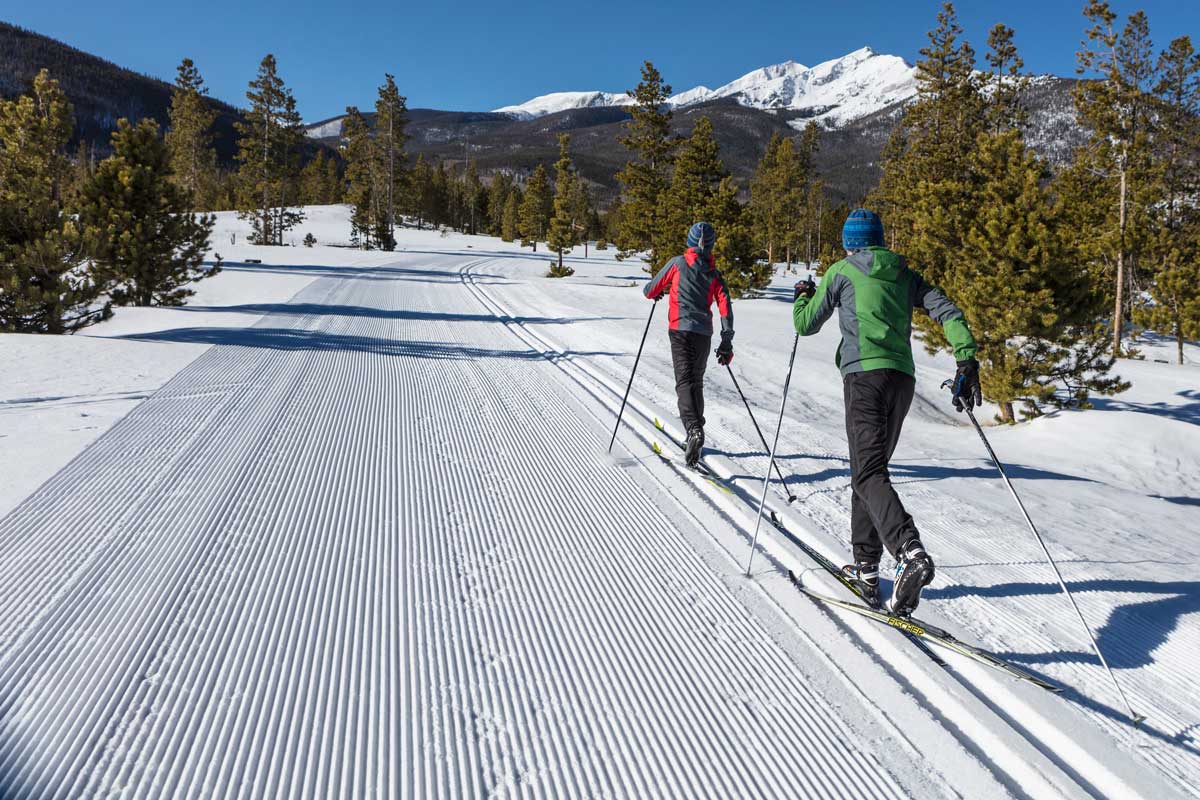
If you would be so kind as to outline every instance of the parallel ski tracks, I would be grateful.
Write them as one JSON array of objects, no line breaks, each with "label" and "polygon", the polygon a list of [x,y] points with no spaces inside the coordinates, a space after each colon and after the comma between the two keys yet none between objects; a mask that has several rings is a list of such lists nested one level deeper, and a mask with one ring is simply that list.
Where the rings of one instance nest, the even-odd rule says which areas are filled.
[{"label": "parallel ski tracks", "polygon": [[[1062,647],[1064,631],[1049,623],[1043,623],[1035,630],[1030,629],[1029,619],[1055,619],[1061,598],[1053,593],[1045,597],[1036,597],[1019,617],[974,598],[962,600],[989,619],[989,630],[982,630],[970,613],[966,614],[966,627],[987,638],[998,636],[1001,641],[1021,641],[1026,646],[1052,651]],[[483,304],[499,317],[506,320],[514,333],[552,360],[560,360],[563,354],[562,347],[523,323],[473,279],[472,270],[480,264],[468,264],[461,270],[463,277]],[[1200,770],[1200,752],[1185,746],[1181,748],[1140,747],[1141,755],[1149,760],[1186,790],[1197,789],[1192,782]],[[1006,538],[1002,540],[983,535],[971,539],[971,557],[990,557],[1013,566],[1032,583],[1045,582],[1046,576],[1036,561],[1011,565],[1013,543]],[[614,393],[619,398],[621,387],[592,360],[586,363],[568,362],[573,379],[590,388],[599,399]],[[1129,737],[1128,725],[1117,715],[1095,715],[1097,724],[1121,738]],[[1188,696],[1193,695],[1190,665],[1164,665],[1165,672],[1182,681],[1179,688]],[[834,447],[829,443],[822,449],[823,434],[811,426],[805,426],[807,447],[816,447],[815,456],[834,456]],[[1061,667],[1067,681],[1075,680],[1080,686],[1092,684],[1086,657],[1084,665]],[[831,497],[815,498],[823,506],[835,506],[826,510],[845,517],[839,521],[843,529],[848,522],[848,511]],[[955,538],[940,519],[934,518],[926,527],[942,534],[950,549],[954,548]],[[1159,722],[1160,730],[1183,729],[1187,726],[1183,718],[1169,713]],[[630,399],[630,407],[649,420],[657,412],[641,404],[636,396]],[[905,492],[926,497],[930,506],[936,506],[934,494],[923,487],[908,487]],[[1091,773],[1086,757],[1081,763],[1081,776]],[[759,444],[745,441],[744,445],[753,450]],[[1131,696],[1139,697],[1135,679]],[[1019,719],[1023,716],[1019,711],[1013,719]],[[765,456],[760,467],[765,470]],[[947,583],[942,577],[938,584]]]}]

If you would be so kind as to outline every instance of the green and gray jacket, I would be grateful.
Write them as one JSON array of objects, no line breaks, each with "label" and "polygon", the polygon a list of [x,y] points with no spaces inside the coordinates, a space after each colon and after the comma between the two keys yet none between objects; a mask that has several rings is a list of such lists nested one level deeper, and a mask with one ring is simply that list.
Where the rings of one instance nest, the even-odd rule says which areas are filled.
[{"label": "green and gray jacket", "polygon": [[905,258],[882,247],[871,247],[856,252],[829,267],[812,298],[801,297],[796,300],[793,311],[796,331],[801,335],[814,335],[838,308],[842,339],[835,359],[843,374],[890,368],[911,375],[915,373],[911,344],[913,308],[923,308],[941,325],[959,361],[975,357],[977,346],[960,309],[906,265]]}]

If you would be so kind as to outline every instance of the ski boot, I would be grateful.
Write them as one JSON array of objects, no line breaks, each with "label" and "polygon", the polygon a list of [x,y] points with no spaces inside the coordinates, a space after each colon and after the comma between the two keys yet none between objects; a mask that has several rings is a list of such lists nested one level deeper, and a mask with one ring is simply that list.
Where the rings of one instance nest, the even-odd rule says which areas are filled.
[{"label": "ski boot", "polygon": [[919,539],[914,538],[902,546],[898,555],[892,595],[889,609],[892,614],[902,617],[908,617],[918,605],[923,588],[931,582],[935,574],[934,563],[923,547]]},{"label": "ski boot", "polygon": [[684,453],[687,466],[692,467],[696,466],[699,460],[704,442],[704,428],[696,426],[688,430]]},{"label": "ski boot", "polygon": [[866,603],[873,608],[878,608],[880,603],[879,594],[879,577],[878,562],[859,561],[858,563],[842,566],[841,571],[843,577],[850,581],[859,592]]}]

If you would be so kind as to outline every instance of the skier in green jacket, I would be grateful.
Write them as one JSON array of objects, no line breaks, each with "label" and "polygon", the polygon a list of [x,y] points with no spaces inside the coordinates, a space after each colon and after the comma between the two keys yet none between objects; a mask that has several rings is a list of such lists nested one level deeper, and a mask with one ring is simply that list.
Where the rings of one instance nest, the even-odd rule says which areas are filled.
[{"label": "skier in green jacket", "polygon": [[869,604],[879,605],[879,563],[885,545],[897,562],[889,610],[905,617],[917,607],[922,590],[934,577],[934,563],[922,544],[912,517],[906,512],[890,480],[888,465],[915,392],[914,365],[910,339],[913,309],[924,308],[942,327],[958,361],[952,401],[959,410],[982,403],[975,343],[960,309],[907,265],[904,257],[885,248],[882,222],[875,213],[859,208],[850,214],[843,228],[843,244],[848,256],[829,267],[818,286],[808,279],[796,284],[793,313],[796,333],[807,336],[816,333],[837,310],[842,338],[835,361],[842,371],[852,489],[851,527],[854,562],[842,570],[862,591]]}]

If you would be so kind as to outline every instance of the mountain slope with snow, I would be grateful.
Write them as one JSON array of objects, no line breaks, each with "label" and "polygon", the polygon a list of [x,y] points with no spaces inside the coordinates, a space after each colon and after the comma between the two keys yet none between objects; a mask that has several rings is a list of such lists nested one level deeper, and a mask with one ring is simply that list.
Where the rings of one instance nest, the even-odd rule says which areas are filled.
[{"label": "mountain slope with snow", "polygon": [[[730,97],[744,106],[768,110],[806,111],[806,116],[834,126],[863,117],[914,96],[916,89],[916,70],[900,57],[876,53],[867,46],[843,56],[811,67],[790,61],[757,69],[714,90],[701,86],[675,94],[668,101],[673,107],[681,108]],[[573,108],[626,105],[627,94],[594,92],[561,92],[538,97],[524,103],[495,109],[521,119],[528,119]]]}]

